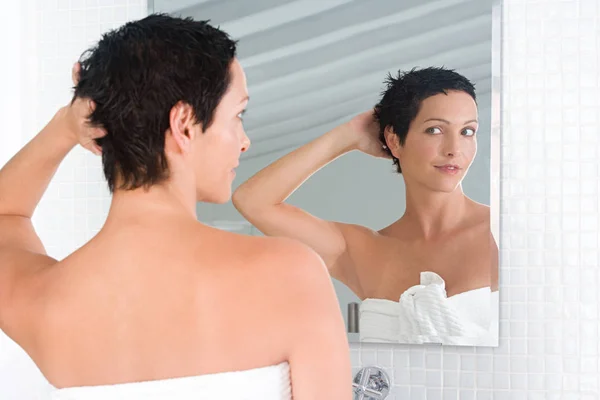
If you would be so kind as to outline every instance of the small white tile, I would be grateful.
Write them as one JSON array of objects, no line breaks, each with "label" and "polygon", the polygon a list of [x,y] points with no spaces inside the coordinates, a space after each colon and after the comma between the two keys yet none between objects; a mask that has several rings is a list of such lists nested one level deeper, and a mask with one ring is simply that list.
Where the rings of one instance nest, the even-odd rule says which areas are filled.
[{"label": "small white tile", "polygon": [[427,387],[432,388],[430,387],[437,388],[442,387],[442,372],[437,370],[427,370],[425,374],[425,383]]},{"label": "small white tile", "polygon": [[536,373],[544,373],[545,369],[545,357],[529,356],[527,359],[527,372],[535,374]]},{"label": "small white tile", "polygon": [[419,386],[427,384],[426,383],[426,371],[422,369],[414,369],[410,370],[410,381],[411,385],[415,385]]},{"label": "small white tile", "polygon": [[579,391],[581,386],[580,379],[580,375],[566,374],[562,376],[562,385],[563,391]]},{"label": "small white tile", "polygon": [[377,365],[381,367],[388,368],[389,368],[393,366],[392,351],[388,349],[384,350],[380,349],[377,352]]},{"label": "small white tile", "polygon": [[545,392],[536,392],[530,391],[528,395],[528,400],[544,400],[548,399],[548,398]]},{"label": "small white tile", "polygon": [[461,389],[459,392],[459,399],[462,400],[474,400],[476,399],[474,390]]},{"label": "small white tile", "polygon": [[510,389],[510,375],[506,373],[493,372],[495,373],[493,375],[492,373],[493,385],[494,389],[499,390],[506,390]]},{"label": "small white tile", "polygon": [[396,386],[390,391],[394,393],[396,399],[398,400],[407,399],[411,399],[410,395],[411,391],[410,387],[404,386],[402,387]]},{"label": "small white tile", "polygon": [[475,374],[471,372],[460,372],[459,375],[459,383],[461,388],[474,388],[475,386]]},{"label": "small white tile", "polygon": [[510,386],[511,390],[527,390],[527,375],[523,373],[518,373],[516,374],[510,374]]},{"label": "small white tile", "polygon": [[489,390],[477,390],[476,395],[476,399],[479,400],[492,400],[493,398],[493,392]]},{"label": "small white tile", "polygon": [[445,352],[442,359],[443,365],[443,369],[446,371],[455,371],[459,369],[460,363],[460,355],[456,354]]},{"label": "small white tile", "polygon": [[429,400],[443,400],[442,394],[442,390],[441,389],[433,388],[429,388],[429,386],[426,390],[426,399]]},{"label": "small white tile", "polygon": [[409,363],[411,367],[416,368],[424,368],[425,364],[425,356],[423,352],[416,350],[411,350],[409,353]]},{"label": "small white tile", "polygon": [[475,371],[476,369],[476,359],[474,355],[461,355],[460,360],[460,365],[461,371]]},{"label": "small white tile", "polygon": [[377,354],[376,350],[374,350],[368,349],[370,350],[361,349],[360,354],[360,358],[362,365],[367,366],[375,366],[378,364],[377,361]]},{"label": "small white tile", "polygon": [[448,389],[446,388],[442,390],[442,400],[459,400],[459,393],[457,389]]},{"label": "small white tile", "polygon": [[562,375],[558,374],[551,374],[547,373],[545,376],[545,389],[553,391],[558,391],[562,390]]},{"label": "small white tile", "polygon": [[580,370],[582,373],[589,374],[598,374],[599,372],[599,367],[598,365],[599,361],[598,357],[593,357],[587,356],[581,358],[581,366]]},{"label": "small white tile", "polygon": [[427,400],[427,397],[426,388],[422,387],[415,386],[411,388],[410,397],[411,400],[413,399],[418,400]]},{"label": "small white tile", "polygon": [[562,357],[558,355],[546,355],[544,360],[545,370],[546,373],[561,373],[562,371],[563,364],[562,359]]},{"label": "small white tile", "polygon": [[459,375],[458,371],[450,371],[444,370],[442,374],[443,374],[443,384],[444,388],[455,388],[459,387]]},{"label": "small white tile", "polygon": [[512,400],[510,396],[512,395],[512,392],[506,391],[502,391],[498,390],[494,392],[494,400]]},{"label": "small white tile", "polygon": [[395,365],[393,370],[394,372],[394,377],[393,377],[395,385],[410,385],[411,383],[411,376],[410,371],[408,368],[404,367],[400,367],[397,365]]},{"label": "small white tile", "polygon": [[410,364],[409,361],[409,355],[408,351],[404,350],[400,350],[394,349],[393,352],[393,356],[394,366],[398,368],[408,368]]},{"label": "small white tile", "polygon": [[425,355],[425,368],[428,369],[441,369],[442,367],[442,357],[441,353],[431,353]]},{"label": "small white tile", "polygon": [[[510,352],[512,355],[519,356],[527,354],[527,339],[515,338],[511,338],[510,343]],[[518,357],[517,360],[522,358],[523,357]]]},{"label": "small white tile", "polygon": [[545,387],[545,383],[544,374],[542,373],[531,373],[527,375],[527,386],[530,391],[539,390],[543,390]]},{"label": "small white tile", "polygon": [[476,376],[476,387],[479,389],[492,389],[493,387],[494,380],[493,375],[490,371],[490,373],[484,373],[478,372]]}]

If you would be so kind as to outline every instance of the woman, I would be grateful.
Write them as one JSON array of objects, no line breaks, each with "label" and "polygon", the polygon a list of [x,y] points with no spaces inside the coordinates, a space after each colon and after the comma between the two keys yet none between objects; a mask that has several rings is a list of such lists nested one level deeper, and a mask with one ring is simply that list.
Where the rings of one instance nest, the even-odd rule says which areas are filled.
[{"label": "woman", "polygon": [[[235,56],[235,43],[224,33],[203,22],[153,15],[108,33],[74,71],[76,88],[74,102],[60,109],[47,125],[0,171],[0,328],[28,353],[54,388],[53,399],[270,399],[351,398],[351,383],[349,353],[341,317],[330,280],[320,258],[306,246],[291,240],[243,236],[211,228],[196,221],[196,201],[222,203],[230,199],[231,185],[239,157],[250,146],[240,118],[248,100],[245,75]],[[60,162],[78,143],[102,157],[104,171],[113,197],[107,220],[97,236],[60,262],[47,255],[31,224],[31,216]]]},{"label": "woman", "polygon": [[[236,190],[233,196],[234,205],[245,218],[267,235],[295,238],[312,247],[324,260],[331,275],[346,285],[362,299],[360,328],[362,340],[402,342],[436,342],[451,343],[487,340],[497,297],[497,248],[491,233],[489,207],[475,202],[463,193],[461,184],[476,154],[477,108],[474,87],[466,78],[453,71],[441,68],[426,68],[402,73],[396,78],[389,77],[387,89],[376,109],[364,113],[283,157],[256,174]],[[379,231],[356,225],[323,220],[284,202],[309,177],[331,161],[355,149],[374,156],[391,158],[404,179],[406,190],[406,209],[402,217]],[[482,311],[469,305],[474,298],[490,305],[483,318],[478,318]]]}]

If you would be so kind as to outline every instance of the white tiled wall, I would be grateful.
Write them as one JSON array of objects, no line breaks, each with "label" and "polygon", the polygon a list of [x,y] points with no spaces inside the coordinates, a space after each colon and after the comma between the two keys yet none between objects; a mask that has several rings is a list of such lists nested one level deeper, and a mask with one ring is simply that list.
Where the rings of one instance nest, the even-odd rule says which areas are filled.
[{"label": "white tiled wall", "polygon": [[[353,366],[377,364],[386,368],[393,381],[393,392],[388,398],[419,400],[477,399],[512,400],[572,399],[595,400],[600,398],[600,286],[599,255],[600,123],[600,47],[599,34],[600,0],[506,0],[503,7],[503,116],[501,196],[501,344],[499,349],[371,345],[352,346]],[[145,0],[30,0],[20,3],[26,30],[21,42],[31,52],[20,67],[35,72],[22,81],[21,88],[28,96],[20,109],[25,142],[69,97],[69,68],[80,52],[99,37],[99,32],[145,14]],[[99,161],[77,149],[63,164],[34,220],[51,254],[60,259],[90,237],[102,222],[106,214],[107,194],[99,169]],[[0,335],[0,399],[41,399],[38,372],[12,342]],[[3,104],[13,93],[1,92]],[[5,143],[7,132],[3,130],[0,143]],[[0,41],[13,39],[4,35]]]},{"label": "white tiled wall", "polygon": [[508,0],[503,2],[503,71],[501,161],[501,261],[500,282],[501,306],[500,347],[493,349],[422,347],[370,345],[352,346],[353,365],[379,364],[386,367],[393,382],[393,398],[415,400],[486,399],[503,400],[600,399],[600,229],[600,162],[600,0]]},{"label": "white tiled wall", "polygon": [[[0,11],[4,21],[1,28],[0,45],[3,55],[0,99],[2,122],[0,137],[0,166],[4,164],[15,152],[38,132],[60,106],[67,104],[71,97],[70,68],[83,51],[99,39],[102,32],[121,25],[127,20],[139,18],[146,14],[146,0],[21,0],[1,3]],[[60,260],[92,237],[105,219],[109,202],[108,191],[102,177],[100,159],[77,147],[62,164],[34,216],[34,224],[50,255]],[[0,400],[17,400],[46,399],[48,392],[47,382],[23,351],[0,331]]]}]

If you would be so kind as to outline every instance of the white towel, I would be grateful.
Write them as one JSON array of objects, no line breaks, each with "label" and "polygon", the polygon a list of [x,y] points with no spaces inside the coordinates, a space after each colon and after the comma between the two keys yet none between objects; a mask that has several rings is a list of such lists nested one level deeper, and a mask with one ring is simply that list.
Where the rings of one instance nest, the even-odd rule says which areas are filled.
[{"label": "white towel", "polygon": [[256,399],[269,400],[291,400],[291,389],[289,363],[285,362],[278,365],[249,370],[170,379],[110,385],[78,387],[59,389],[55,389],[51,394],[51,400],[187,400],[206,400],[210,399],[231,400],[252,400]]}]

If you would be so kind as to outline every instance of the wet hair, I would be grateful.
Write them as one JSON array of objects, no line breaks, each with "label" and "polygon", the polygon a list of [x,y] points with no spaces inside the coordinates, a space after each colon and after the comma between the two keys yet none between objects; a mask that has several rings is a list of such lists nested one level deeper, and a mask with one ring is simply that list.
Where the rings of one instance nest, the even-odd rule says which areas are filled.
[{"label": "wet hair", "polygon": [[[104,34],[98,44],[83,53],[80,59],[81,69],[79,82],[75,88],[74,97],[91,98],[97,106],[90,116],[90,124],[104,128],[108,135],[96,141],[102,148],[103,171],[111,194],[116,189],[130,190],[141,187],[149,187],[167,179],[170,175],[164,148],[166,131],[170,126],[170,111],[179,101],[192,106],[196,122],[202,124],[203,133],[211,125],[215,112],[231,81],[230,66],[236,54],[236,42],[224,32],[210,25],[208,21],[196,21],[191,18],[180,18],[162,14],[152,14],[140,20],[129,22],[117,29]],[[118,178],[121,184],[115,187]]]},{"label": "wet hair", "polygon": [[399,71],[396,79],[389,74],[385,82],[386,87],[379,102],[374,108],[374,115],[379,124],[380,132],[379,138],[386,151],[392,158],[398,173],[402,173],[399,160],[393,156],[386,143],[384,133],[386,128],[390,127],[392,132],[399,136],[399,143],[404,146],[410,125],[417,115],[423,102],[426,98],[453,90],[466,92],[476,101],[476,97],[474,84],[465,77],[452,70],[441,67],[430,67],[421,69],[413,69],[409,71]]}]

